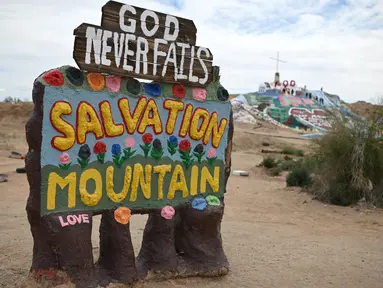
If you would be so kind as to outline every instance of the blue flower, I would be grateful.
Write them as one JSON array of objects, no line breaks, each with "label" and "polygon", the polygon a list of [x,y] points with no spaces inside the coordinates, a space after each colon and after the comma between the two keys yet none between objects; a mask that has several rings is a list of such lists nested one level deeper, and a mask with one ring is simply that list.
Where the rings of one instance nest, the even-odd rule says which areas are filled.
[{"label": "blue flower", "polygon": [[178,138],[175,136],[173,135],[169,137],[169,141],[172,145],[177,146],[178,144]]},{"label": "blue flower", "polygon": [[206,200],[202,197],[199,197],[195,198],[192,202],[192,208],[203,211],[207,206]]},{"label": "blue flower", "polygon": [[161,86],[159,84],[155,83],[145,83],[144,86],[145,93],[151,96],[153,96],[157,97],[161,95]]},{"label": "blue flower", "polygon": [[118,144],[113,144],[112,146],[112,150],[111,150],[113,155],[117,155],[121,153],[121,146]]}]

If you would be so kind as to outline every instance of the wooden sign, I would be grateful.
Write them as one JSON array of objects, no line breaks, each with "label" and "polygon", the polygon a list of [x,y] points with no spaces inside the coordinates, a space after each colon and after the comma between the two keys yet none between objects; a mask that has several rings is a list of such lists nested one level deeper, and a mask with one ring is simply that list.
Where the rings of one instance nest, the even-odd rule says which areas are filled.
[{"label": "wooden sign", "polygon": [[192,86],[206,86],[212,81],[213,57],[211,51],[207,48],[196,46],[196,34],[197,30],[192,20],[185,19],[113,1],[109,1],[102,9],[102,17],[101,26],[83,23],[74,30],[75,39],[73,57],[79,67],[83,70],[91,72],[100,72],[123,76],[129,76],[163,82],[186,84]]}]

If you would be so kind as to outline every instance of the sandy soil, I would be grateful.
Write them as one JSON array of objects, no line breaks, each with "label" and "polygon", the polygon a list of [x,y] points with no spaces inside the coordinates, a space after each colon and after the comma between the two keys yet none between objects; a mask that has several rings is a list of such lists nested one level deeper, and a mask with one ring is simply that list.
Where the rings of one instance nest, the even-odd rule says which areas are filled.
[{"label": "sandy soil", "polygon": [[[368,211],[328,205],[315,201],[298,189],[286,189],[284,176],[272,178],[266,175],[262,169],[254,167],[263,160],[260,151],[261,143],[267,141],[271,143],[273,148],[291,145],[309,149],[310,142],[296,138],[297,134],[288,130],[265,128],[266,125],[258,129],[252,129],[245,125],[236,125],[235,150],[233,154],[233,168],[250,171],[249,177],[231,176],[228,185],[228,192],[225,199],[226,209],[222,227],[224,247],[231,265],[231,272],[227,276],[220,279],[198,278],[182,279],[159,282],[138,283],[136,287],[148,288],[183,287],[233,287],[237,288],[272,287],[321,287],[348,287],[379,288],[383,287],[383,210]],[[23,160],[8,159],[6,149],[1,149],[0,154],[0,173],[9,173],[9,182],[0,184],[1,199],[0,204],[0,287],[14,287],[24,280],[30,267],[32,254],[32,239],[25,211],[25,206],[28,193],[28,184],[25,174],[16,174],[14,169],[23,166]],[[137,253],[139,249],[146,216],[133,216],[131,229],[133,242]],[[93,232],[93,240],[95,259],[98,254],[98,235],[99,217],[95,217]],[[17,139],[18,145],[25,148],[25,142],[21,139]],[[0,146],[4,139],[0,136]]]}]

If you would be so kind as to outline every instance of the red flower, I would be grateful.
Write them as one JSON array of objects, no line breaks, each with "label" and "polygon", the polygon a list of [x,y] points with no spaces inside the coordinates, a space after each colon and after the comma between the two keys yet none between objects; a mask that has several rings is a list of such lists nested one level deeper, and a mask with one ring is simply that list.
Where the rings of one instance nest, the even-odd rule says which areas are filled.
[{"label": "red flower", "polygon": [[179,145],[179,149],[184,152],[189,150],[191,146],[190,142],[188,140],[184,140],[182,141],[181,141]]},{"label": "red flower", "polygon": [[181,99],[185,97],[186,93],[186,90],[184,86],[179,84],[174,84],[172,87],[172,91],[174,96]]},{"label": "red flower", "polygon": [[106,152],[106,144],[103,142],[100,141],[98,142],[94,145],[94,153],[97,154],[101,154]]},{"label": "red flower", "polygon": [[153,142],[153,138],[152,134],[148,133],[147,133],[143,135],[142,139],[144,143],[148,145],[151,144],[152,140]]},{"label": "red flower", "polygon": [[54,69],[45,73],[42,78],[48,84],[54,86],[62,86],[64,83],[64,78],[62,74],[59,70],[55,69]]}]

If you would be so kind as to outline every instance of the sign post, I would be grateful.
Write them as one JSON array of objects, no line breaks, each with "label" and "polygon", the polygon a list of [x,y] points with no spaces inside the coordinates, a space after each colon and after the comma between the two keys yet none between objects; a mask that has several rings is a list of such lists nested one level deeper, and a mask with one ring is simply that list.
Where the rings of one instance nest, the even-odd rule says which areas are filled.
[{"label": "sign post", "polygon": [[[212,275],[217,276],[227,274],[229,266],[222,245],[220,227],[224,209],[224,195],[230,171],[233,123],[228,91],[219,83],[219,68],[212,65],[213,57],[210,49],[196,46],[196,28],[193,21],[109,0],[102,10],[101,26],[83,23],[74,30],[75,38],[73,56],[80,69],[69,66],[54,68],[40,75],[35,81],[33,91],[34,111],[26,126],[26,135],[29,146],[26,166],[30,189],[27,211],[35,246],[31,274],[40,280],[47,272],[59,284],[71,282],[82,287],[94,287],[108,283],[113,279],[123,283],[132,283],[154,273],[178,276]],[[149,214],[139,254],[135,257],[131,240],[129,224],[134,214]],[[101,214],[99,257],[96,266],[93,261],[91,236],[92,228],[92,216]]]}]

